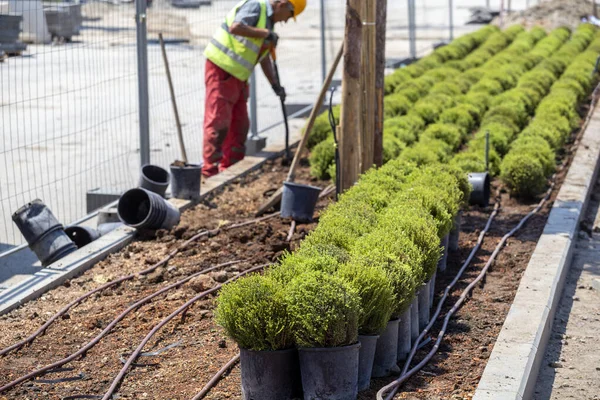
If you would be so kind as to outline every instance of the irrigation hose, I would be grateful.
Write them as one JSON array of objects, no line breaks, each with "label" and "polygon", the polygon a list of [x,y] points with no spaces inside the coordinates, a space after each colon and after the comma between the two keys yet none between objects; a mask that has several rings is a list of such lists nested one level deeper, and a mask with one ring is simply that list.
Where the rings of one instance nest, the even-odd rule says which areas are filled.
[{"label": "irrigation hose", "polygon": [[210,231],[202,230],[170,253],[164,258],[142,271],[121,277],[116,279],[88,292],[74,300],[60,310],[49,319],[36,331],[28,337],[0,351],[0,356],[3,356],[14,350],[18,350],[25,345],[30,345],[38,336],[43,335],[49,326],[59,318],[68,312],[72,308],[79,304],[89,297],[106,289],[117,285],[121,283],[152,272],[159,267],[164,265],[180,252],[186,249],[192,243],[205,236],[213,236],[217,234],[222,230],[228,230],[243,227],[252,223],[257,223],[273,217],[279,215],[279,211],[261,218],[255,219],[241,223],[215,229]]},{"label": "irrigation hose", "polygon": [[127,361],[119,373],[113,381],[110,387],[101,400],[109,400],[126,374],[129,368],[135,361],[147,343],[160,329],[174,318],[189,308],[192,304],[205,297],[218,291],[222,286],[235,280],[247,274],[258,271],[272,264],[268,264],[264,265],[261,265],[242,272],[225,282],[199,294],[185,303],[165,318],[150,331],[127,360]]},{"label": "irrigation hose", "polygon": [[0,392],[5,391],[21,383],[59,367],[75,359],[80,356],[84,356],[90,349],[100,342],[102,338],[108,334],[113,328],[131,312],[134,311],[154,298],[174,288],[177,288],[186,282],[197,276],[243,261],[230,261],[203,270],[195,273],[179,281],[165,287],[137,301],[122,312],[93,339],[83,346],[76,352],[60,360],[33,371],[12,381],[0,388]]},{"label": "irrigation hose", "polygon": [[417,338],[405,363],[401,375],[406,374],[408,368],[415,354],[420,347],[420,343],[435,323],[441,312],[442,308],[452,289],[458,282],[463,273],[467,269],[475,255],[480,248],[493,220],[496,216],[500,209],[500,203],[496,202],[494,209],[489,218],[484,228],[481,232],[475,246],[471,251],[469,255],[463,264],[452,282],[447,286],[441,299],[439,300],[437,308],[429,323]]},{"label": "irrigation hose", "polygon": [[199,393],[192,398],[192,400],[199,400],[203,398],[221,378],[223,374],[235,365],[239,361],[240,357],[240,353],[239,353],[228,361],[211,379],[202,389]]},{"label": "irrigation hose", "polygon": [[[478,282],[482,280],[507,240],[525,224],[529,218],[539,211],[549,198],[555,185],[554,180],[551,184],[544,197],[533,210],[529,213],[509,232],[504,236],[498,244],[479,275],[466,287],[457,301],[451,309],[447,313],[442,327],[432,349],[422,361],[409,371],[404,373],[397,379],[380,389],[377,393],[377,400],[384,400],[383,394],[390,392],[385,398],[385,400],[391,400],[401,385],[430,361],[437,351],[446,331],[450,319],[458,309],[462,306],[468,295]],[[410,355],[414,355],[413,350]],[[404,370],[407,370],[406,364]]]}]

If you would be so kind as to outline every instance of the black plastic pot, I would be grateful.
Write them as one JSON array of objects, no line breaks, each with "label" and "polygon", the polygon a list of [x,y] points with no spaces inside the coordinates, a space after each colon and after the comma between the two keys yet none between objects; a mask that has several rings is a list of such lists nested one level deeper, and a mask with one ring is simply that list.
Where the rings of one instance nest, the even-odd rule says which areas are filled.
[{"label": "black plastic pot", "polygon": [[171,194],[174,198],[186,200],[200,200],[201,174],[201,165],[188,164],[184,166],[170,165],[171,179]]},{"label": "black plastic pot", "polygon": [[411,348],[411,307],[409,306],[400,317],[400,320],[398,330],[398,337],[397,360],[402,361],[406,360],[410,352]]},{"label": "black plastic pot", "polygon": [[449,234],[448,234],[442,238],[440,246],[442,252],[442,256],[438,262],[437,269],[438,271],[443,272],[446,270],[447,266],[448,247],[449,239]]},{"label": "black plastic pot", "polygon": [[304,400],[356,400],[358,393],[358,369],[360,341],[355,344],[341,347],[323,348],[299,348],[299,354]]},{"label": "black plastic pot", "polygon": [[373,366],[377,342],[380,335],[359,335],[358,339],[360,343],[359,358],[358,381],[358,392],[369,389]]},{"label": "black plastic pot", "polygon": [[398,333],[399,329],[398,326],[401,319],[396,319],[388,322],[386,328],[379,337],[376,348],[372,376],[376,378],[385,377],[400,372],[397,363]]},{"label": "black plastic pot", "polygon": [[433,307],[435,290],[435,283],[437,274],[437,270],[432,276],[428,282],[426,283],[427,289],[429,293],[429,305],[430,311]]},{"label": "black plastic pot", "polygon": [[65,232],[62,225],[58,221],[47,206],[40,199],[36,199],[18,209],[12,216],[14,222],[25,238],[30,248],[36,255],[41,262],[43,266],[49,265],[77,249],[77,246],[71,240]]},{"label": "black plastic pot", "polygon": [[418,293],[416,293],[412,303],[410,307],[411,313],[411,343],[414,343],[417,339],[420,333],[419,326],[419,308]]},{"label": "black plastic pot", "polygon": [[286,218],[291,218],[298,222],[311,222],[313,218],[314,210],[318,200],[321,189],[317,187],[289,182],[284,182],[284,185],[281,204],[281,217]]},{"label": "black plastic pot", "polygon": [[302,391],[298,352],[296,348],[290,349],[274,351],[253,351],[244,349],[240,349],[240,355],[242,390],[242,398],[245,400],[290,400],[297,399],[302,397]]},{"label": "black plastic pot", "polygon": [[489,203],[490,193],[490,178],[487,172],[481,173],[472,173],[468,174],[468,179],[473,189],[470,196],[469,200],[469,204],[474,205],[478,205],[483,207],[487,207]]},{"label": "black plastic pot", "polygon": [[118,214],[121,221],[127,225],[140,229],[169,229],[176,225],[180,219],[180,213],[178,209],[159,195],[150,191],[140,188],[135,188],[127,191],[120,198],[117,207]]},{"label": "black plastic pot", "polygon": [[81,248],[89,244],[94,241],[100,237],[100,233],[95,229],[88,227],[75,225],[65,228],[65,232],[78,248]]},{"label": "black plastic pot", "polygon": [[164,197],[170,180],[170,176],[168,171],[161,167],[154,165],[148,164],[143,166],[142,165],[139,186],[139,187],[143,188]]},{"label": "black plastic pot", "polygon": [[427,284],[423,284],[420,289],[418,294],[419,312],[419,331],[421,331],[425,328],[429,321],[430,313],[430,292]]},{"label": "black plastic pot", "polygon": [[462,209],[456,215],[454,219],[454,223],[453,228],[450,233],[449,236],[448,249],[450,252],[454,252],[458,251],[459,245],[459,238],[462,220]]}]

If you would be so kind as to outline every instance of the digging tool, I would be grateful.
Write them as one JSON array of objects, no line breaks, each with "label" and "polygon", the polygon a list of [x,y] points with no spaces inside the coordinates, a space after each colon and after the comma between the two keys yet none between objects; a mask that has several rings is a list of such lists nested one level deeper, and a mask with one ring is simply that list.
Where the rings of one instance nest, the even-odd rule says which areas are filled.
[{"label": "digging tool", "polygon": [[162,56],[164,63],[170,91],[171,101],[175,117],[178,137],[182,160],[187,166],[188,160],[183,138],[181,125],[179,117],[173,85],[169,66],[164,42],[162,33],[158,34],[162,52]]},{"label": "digging tool", "polygon": [[[314,125],[315,120],[323,103],[326,94],[331,84],[334,75],[343,53],[343,45],[342,45],[331,67],[319,94],[309,117],[305,132],[299,144],[286,179],[287,182],[293,182],[295,179],[295,171],[299,164],[301,154],[306,146],[309,137]],[[256,214],[258,216],[262,215],[268,210],[273,207],[281,201],[283,191],[283,187],[280,187],[267,201],[260,206]]]},{"label": "digging tool", "polygon": [[[289,141],[289,129],[287,113],[285,105],[285,99],[280,97],[285,127],[285,159],[287,162],[290,158]],[[271,58],[272,56],[274,70],[278,85],[282,85],[281,84],[276,57],[276,53],[273,47],[270,50]]]}]

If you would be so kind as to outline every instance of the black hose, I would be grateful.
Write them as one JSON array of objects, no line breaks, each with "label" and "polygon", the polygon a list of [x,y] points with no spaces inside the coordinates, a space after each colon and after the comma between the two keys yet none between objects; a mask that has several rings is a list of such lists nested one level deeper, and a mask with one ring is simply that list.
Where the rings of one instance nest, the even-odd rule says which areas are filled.
[{"label": "black hose", "polygon": [[329,102],[329,106],[328,113],[329,121],[333,134],[334,141],[335,145],[335,158],[336,174],[335,178],[336,196],[336,201],[341,191],[340,183],[340,165],[339,154],[338,139],[336,134],[337,122],[335,121],[335,117],[333,113],[333,95],[335,92],[336,88],[332,86]]}]

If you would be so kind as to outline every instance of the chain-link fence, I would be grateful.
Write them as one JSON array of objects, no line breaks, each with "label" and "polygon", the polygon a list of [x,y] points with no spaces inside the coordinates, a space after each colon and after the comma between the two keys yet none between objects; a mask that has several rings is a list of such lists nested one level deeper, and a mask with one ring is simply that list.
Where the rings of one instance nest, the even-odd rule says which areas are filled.
[{"label": "chain-link fence", "polygon": [[[189,161],[201,162],[204,103],[204,47],[237,0],[152,0],[145,14],[133,0],[50,2],[38,0],[0,0],[0,15],[21,16],[19,39],[7,47],[4,34],[0,34],[0,51],[11,55],[0,64],[0,252],[24,242],[11,220],[11,213],[34,198],[41,198],[63,223],[69,223],[89,212],[86,194],[92,190],[97,194],[117,194],[137,183],[141,156],[146,151],[150,162],[166,167],[179,156],[174,116],[158,36],[161,31],[164,35]],[[299,18],[277,28],[279,34],[278,59],[282,82],[288,94],[288,103],[311,104],[319,91],[323,78],[343,40],[346,2],[342,0],[309,0],[306,11]],[[465,26],[469,6],[485,6],[485,0],[439,1],[388,0],[386,56],[391,59],[409,56],[409,2],[415,3],[416,55],[429,50],[435,42],[449,39],[452,25],[455,37],[478,26]],[[281,104],[259,71],[256,75],[256,130],[271,143],[283,142]],[[147,86],[139,88],[138,61],[142,59],[137,45],[146,41],[147,57]],[[145,125],[143,92],[148,94],[148,139],[141,140],[140,125]],[[135,23],[146,22],[147,35],[138,38]],[[455,23],[450,25],[450,9]],[[322,64],[323,49],[326,62]]]}]

